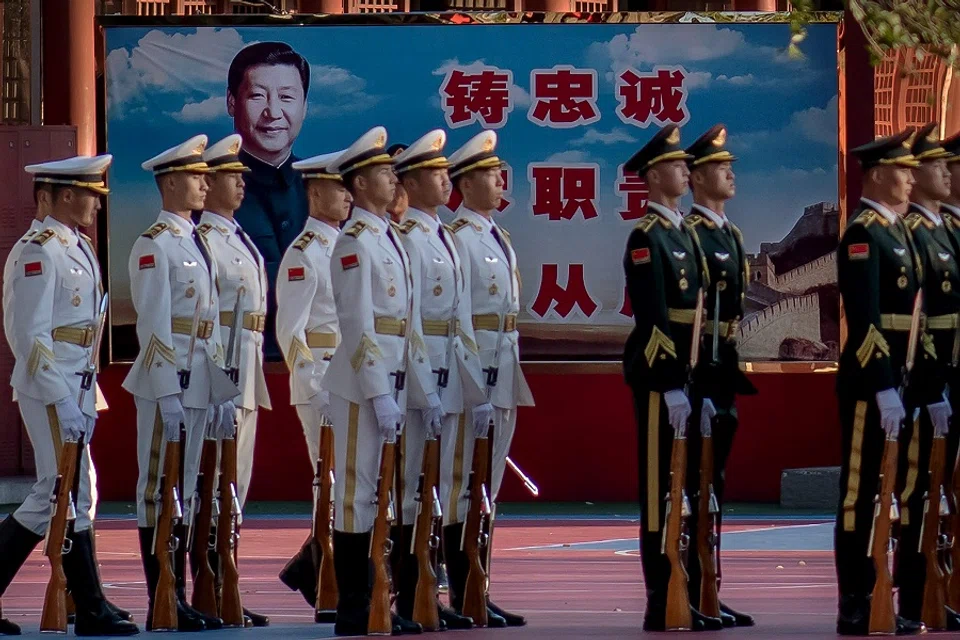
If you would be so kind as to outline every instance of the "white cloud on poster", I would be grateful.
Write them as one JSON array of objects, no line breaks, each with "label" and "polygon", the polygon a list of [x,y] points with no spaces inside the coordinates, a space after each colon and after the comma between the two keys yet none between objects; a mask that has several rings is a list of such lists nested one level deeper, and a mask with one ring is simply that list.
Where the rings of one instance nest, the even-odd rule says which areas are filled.
[{"label": "white cloud on poster", "polygon": [[177,112],[168,114],[177,121],[183,123],[188,123],[211,122],[223,117],[226,112],[225,99],[221,96],[214,96],[199,102],[192,102],[185,104],[181,110]]},{"label": "white cloud on poster", "polygon": [[596,129],[589,129],[580,137],[571,141],[572,146],[582,146],[599,144],[602,145],[610,145],[622,143],[635,143],[637,139],[628,132],[622,129],[614,129],[609,132],[602,132]]},{"label": "white cloud on poster", "polygon": [[[467,73],[479,71],[487,66],[483,59],[478,59],[468,63],[462,63],[456,58],[445,60],[441,65],[432,71],[432,75],[437,76],[444,77],[451,71],[458,68]],[[513,103],[514,107],[529,107],[531,103],[531,98],[528,90],[516,84],[517,77],[514,77],[514,81],[509,90]]]},{"label": "white cloud on poster", "polygon": [[833,95],[823,108],[814,107],[794,112],[786,126],[779,130],[762,130],[740,133],[732,132],[727,145],[734,153],[750,151],[759,151],[766,147],[771,148],[783,145],[784,140],[795,139],[798,135],[810,141],[832,147],[836,147],[838,143],[838,96]]}]

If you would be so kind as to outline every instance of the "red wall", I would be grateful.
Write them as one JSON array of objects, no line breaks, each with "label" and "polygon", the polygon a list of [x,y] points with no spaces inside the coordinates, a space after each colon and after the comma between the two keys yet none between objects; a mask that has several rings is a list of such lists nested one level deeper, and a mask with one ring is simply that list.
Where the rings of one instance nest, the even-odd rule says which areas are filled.
[{"label": "red wall", "polygon": [[[511,456],[540,487],[540,501],[637,501],[637,431],[629,390],[618,373],[530,373],[528,379],[538,406],[521,410]],[[839,426],[833,374],[789,374],[760,374],[750,377],[761,393],[740,401],[741,423],[727,471],[729,501],[778,501],[781,470],[798,467],[836,465],[840,463]],[[261,411],[250,500],[311,500],[312,474],[299,421],[289,404],[287,376],[276,374],[267,376],[274,411]],[[110,407],[98,421],[93,448],[101,500],[133,501],[137,476],[135,410],[132,398],[120,385],[129,367],[117,365],[106,368],[99,381]],[[508,471],[501,497],[505,501],[526,501],[532,499],[518,480]]]}]

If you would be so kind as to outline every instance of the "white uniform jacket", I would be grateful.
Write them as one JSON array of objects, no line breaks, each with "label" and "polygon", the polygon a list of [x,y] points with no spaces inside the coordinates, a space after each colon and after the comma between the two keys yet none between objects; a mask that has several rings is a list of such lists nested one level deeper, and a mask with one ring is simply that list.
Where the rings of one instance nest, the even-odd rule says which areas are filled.
[{"label": "white uniform jacket", "polygon": [[290,372],[291,405],[304,405],[321,390],[321,383],[340,340],[340,333],[331,280],[331,258],[340,230],[309,216],[300,237],[286,251],[281,262],[277,279],[277,301],[276,330],[277,340]]},{"label": "white uniform jacket", "polygon": [[[17,301],[5,309],[10,324],[16,361],[11,381],[16,393],[50,405],[69,397],[78,398],[83,372],[89,361],[103,290],[99,266],[91,240],[49,216],[35,235],[22,246],[19,258],[11,270],[11,301]],[[93,386],[85,395],[81,410],[88,416],[96,418],[96,379]]]},{"label": "white uniform jacket", "polygon": [[12,311],[7,313],[7,309],[12,309],[11,304],[13,293],[13,270],[17,263],[20,255],[27,242],[42,228],[43,223],[37,219],[33,219],[28,230],[10,250],[5,262],[3,272],[3,286],[2,303],[4,311],[4,333],[12,352],[16,353],[16,347],[14,343],[12,316]]},{"label": "white uniform jacket", "polygon": [[242,304],[243,320],[238,361],[240,395],[234,404],[243,409],[271,408],[263,367],[263,336],[266,314],[267,281],[263,258],[252,242],[245,243],[238,230],[238,223],[206,210],[201,216],[198,230],[206,240],[216,264],[219,278],[220,335],[225,359],[227,352],[233,313],[239,288],[245,288]]},{"label": "white uniform jacket", "polygon": [[[341,345],[334,354],[322,382],[324,388],[348,401],[361,404],[377,396],[394,392],[396,372],[405,370],[405,385],[397,400],[401,410],[426,406],[426,395],[437,389],[420,328],[419,311],[413,307],[417,296],[418,280],[412,276],[398,229],[388,221],[356,206],[350,220],[336,241],[331,262],[331,278],[342,339]],[[408,358],[403,363],[405,346]]]},{"label": "white uniform jacket", "polygon": [[415,278],[419,278],[419,307],[424,340],[430,357],[431,369],[436,372],[443,368],[448,370],[447,386],[439,391],[445,414],[458,414],[486,401],[485,390],[471,318],[470,294],[465,289],[465,280],[452,232],[437,219],[418,209],[409,208],[401,225],[402,239]]},{"label": "white uniform jacket", "polygon": [[141,350],[122,386],[132,394],[149,401],[181,392],[178,371],[186,368],[191,325],[196,305],[200,305],[200,324],[191,371],[190,386],[183,392],[182,401],[184,408],[203,409],[235,398],[240,392],[223,370],[223,354],[220,336],[216,265],[207,246],[191,221],[162,210],[157,222],[136,240],[128,262],[132,300],[137,313],[137,334]]},{"label": "white uniform jacket", "polygon": [[[471,298],[474,330],[483,368],[488,369],[493,362],[498,340],[498,323],[502,317],[503,336],[498,359],[498,381],[491,394],[490,401],[496,408],[513,409],[518,406],[534,406],[533,397],[521,369],[516,321],[519,311],[520,281],[516,256],[507,233],[482,215],[461,206],[451,227],[464,265],[464,273]],[[500,243],[494,235],[494,230],[500,235]]]}]

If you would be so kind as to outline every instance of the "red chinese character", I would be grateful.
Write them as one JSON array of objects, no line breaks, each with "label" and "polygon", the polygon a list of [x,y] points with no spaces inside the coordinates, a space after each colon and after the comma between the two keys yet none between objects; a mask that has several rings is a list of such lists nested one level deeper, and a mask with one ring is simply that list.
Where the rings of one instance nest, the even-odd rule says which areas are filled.
[{"label": "red chinese character", "polygon": [[641,73],[633,69],[626,69],[617,77],[617,94],[620,105],[616,112],[623,122],[645,128],[652,122],[662,125],[673,123],[679,125],[685,124],[690,117],[686,105],[687,91],[683,88],[687,73],[683,67],[656,67],[651,73]]},{"label": "red chinese character", "polygon": [[584,280],[583,264],[568,264],[567,287],[561,287],[558,282],[558,264],[543,264],[539,291],[531,308],[532,312],[543,318],[552,309],[562,318],[566,318],[576,305],[587,318],[594,314],[598,307],[587,291]]},{"label": "red chinese character", "polygon": [[552,221],[572,219],[580,211],[585,220],[598,217],[595,201],[597,197],[597,184],[599,180],[599,164],[558,165],[531,163],[528,168],[529,178],[532,184],[533,194],[532,208],[534,215],[546,215]]},{"label": "red chinese character", "polygon": [[[512,181],[512,170],[509,165],[504,165],[501,174],[503,182],[503,190],[500,204],[497,208],[498,212],[503,212],[513,204],[508,198],[510,194],[510,185]],[[450,198],[446,206],[451,212],[456,212],[462,203],[462,195],[457,188],[453,188]]]},{"label": "red chinese character", "polygon": [[619,312],[621,315],[632,318],[633,314],[632,305],[627,287],[625,285],[624,292],[623,303]]},{"label": "red chinese character", "polygon": [[447,123],[452,128],[466,126],[480,120],[487,128],[499,128],[506,124],[507,115],[514,108],[510,95],[510,88],[513,84],[512,71],[486,66],[479,70],[471,66],[468,71],[458,68],[448,72],[440,90],[441,99]]},{"label": "red chinese character", "polygon": [[570,128],[576,126],[590,124],[601,119],[597,104],[597,71],[592,69],[579,70],[569,66],[557,66],[550,70],[531,70],[532,103],[527,115],[535,124],[556,128]]},{"label": "red chinese character", "polygon": [[623,220],[637,220],[646,215],[647,211],[648,186],[643,178],[633,173],[625,174],[623,170],[624,165],[620,165],[618,169],[619,178],[616,184],[617,191],[623,199],[623,208],[618,212]]}]

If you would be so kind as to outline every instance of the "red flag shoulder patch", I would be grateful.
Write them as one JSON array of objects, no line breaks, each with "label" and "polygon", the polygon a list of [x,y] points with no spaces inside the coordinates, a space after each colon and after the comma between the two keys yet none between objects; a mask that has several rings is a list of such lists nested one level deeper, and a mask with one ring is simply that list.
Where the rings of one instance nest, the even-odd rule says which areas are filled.
[{"label": "red flag shoulder patch", "polygon": [[848,245],[848,260],[865,260],[869,258],[869,243],[856,243]]},{"label": "red flag shoulder patch", "polygon": [[634,265],[645,264],[650,262],[650,248],[639,248],[631,251],[631,259]]},{"label": "red flag shoulder patch", "polygon": [[305,279],[305,268],[301,266],[302,267],[292,267],[288,268],[288,281],[301,281]]},{"label": "red flag shoulder patch", "polygon": [[24,268],[24,277],[30,277],[40,275],[42,275],[43,271],[43,263],[39,261],[35,262],[25,263]]},{"label": "red flag shoulder patch", "polygon": [[139,261],[138,265],[140,270],[149,269],[155,268],[155,256],[151,254],[139,256]]},{"label": "red flag shoulder patch", "polygon": [[343,270],[346,270],[360,266],[359,265],[359,259],[357,254],[352,254],[341,257],[341,266]]}]

